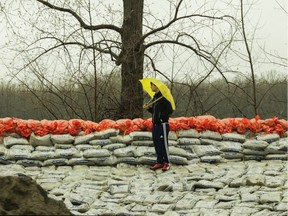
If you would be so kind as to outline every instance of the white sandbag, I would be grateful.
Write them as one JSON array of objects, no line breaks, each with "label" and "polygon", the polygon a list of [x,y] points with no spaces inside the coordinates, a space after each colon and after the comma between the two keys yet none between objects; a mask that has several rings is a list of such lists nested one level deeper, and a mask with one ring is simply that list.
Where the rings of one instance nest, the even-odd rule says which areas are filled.
[{"label": "white sandbag", "polygon": [[7,148],[9,148],[14,145],[29,145],[29,143],[27,139],[23,138],[17,138],[9,136],[8,137],[4,137],[3,142],[4,142],[4,146]]},{"label": "white sandbag", "polygon": [[38,136],[33,133],[32,133],[30,137],[29,141],[31,145],[36,147],[37,146],[53,146],[53,144],[51,140],[51,134],[49,134],[42,136]]},{"label": "white sandbag", "polygon": [[254,138],[257,140],[264,141],[268,143],[271,143],[276,141],[280,139],[280,136],[277,134],[265,134],[263,135],[259,135]]},{"label": "white sandbag", "polygon": [[223,141],[218,147],[219,150],[223,152],[242,152],[242,144],[239,142]]},{"label": "white sandbag", "polygon": [[222,137],[224,141],[229,141],[238,142],[242,143],[245,142],[246,138],[246,136],[242,134],[234,133],[226,133],[222,134]]},{"label": "white sandbag", "polygon": [[179,145],[200,145],[200,140],[195,138],[179,138],[178,141]]},{"label": "white sandbag", "polygon": [[168,140],[168,146],[177,146],[178,144],[178,140]]},{"label": "white sandbag", "polygon": [[187,157],[185,157],[189,160],[198,159],[199,157],[198,158],[197,154],[187,152]]},{"label": "white sandbag", "polygon": [[103,146],[103,149],[106,149],[110,151],[113,151],[117,149],[126,147],[127,145],[123,143],[113,143],[111,144],[110,144]]},{"label": "white sandbag", "polygon": [[153,141],[147,140],[140,140],[138,141],[132,141],[131,144],[133,146],[154,146]]},{"label": "white sandbag", "polygon": [[223,161],[223,158],[221,156],[217,155],[213,156],[204,156],[200,158],[201,162],[210,163],[219,163]]},{"label": "white sandbag", "polygon": [[137,165],[138,163],[138,159],[134,157],[118,157],[117,159],[117,163],[124,163],[128,164]]},{"label": "white sandbag", "polygon": [[178,138],[176,132],[174,131],[169,131],[168,136],[168,140],[178,141],[177,140]]},{"label": "white sandbag", "polygon": [[104,157],[90,158],[90,160],[94,162],[97,165],[106,166],[110,166],[114,165],[118,163],[118,158],[114,157],[115,156],[111,156],[109,157]]},{"label": "white sandbag", "polygon": [[111,141],[111,143],[119,143],[130,144],[132,141],[133,140],[131,136],[129,135],[116,135],[118,136],[114,136],[109,138]]},{"label": "white sandbag", "polygon": [[193,129],[189,129],[187,130],[179,130],[178,133],[178,137],[181,138],[185,138],[183,137],[188,138],[199,138],[200,136],[200,134],[197,130]]},{"label": "white sandbag", "polygon": [[169,148],[169,154],[172,155],[180,156],[185,157],[187,158],[188,156],[188,154],[184,149],[172,146],[170,147]]},{"label": "white sandbag", "polygon": [[152,165],[156,162],[156,158],[155,157],[147,156],[142,156],[138,158],[139,165],[140,164],[148,165]]},{"label": "white sandbag", "polygon": [[95,138],[98,139],[109,139],[110,137],[117,136],[119,134],[119,130],[111,128],[109,129],[107,129],[99,132],[95,132]]},{"label": "white sandbag", "polygon": [[41,161],[35,160],[23,159],[25,160],[19,160],[15,163],[21,165],[25,167],[42,167],[42,165],[43,165]]},{"label": "white sandbag", "polygon": [[267,156],[255,155],[243,155],[243,160],[254,160],[258,161],[265,160],[265,157]]},{"label": "white sandbag", "polygon": [[256,150],[252,149],[244,148],[242,152],[243,152],[244,155],[260,155],[264,156],[268,154],[268,151],[265,149]]},{"label": "white sandbag", "polygon": [[193,152],[197,154],[199,157],[206,156],[218,155],[222,154],[222,152],[218,150],[218,149],[211,145],[193,145],[192,148]]},{"label": "white sandbag", "polygon": [[56,152],[52,151],[40,151],[36,150],[32,152],[30,158],[34,160],[38,160],[42,161],[54,158],[54,153]]},{"label": "white sandbag", "polygon": [[80,158],[72,158],[68,160],[67,164],[71,166],[81,165],[85,165],[90,166],[94,165],[94,162],[88,159],[89,158],[84,158],[82,157]]},{"label": "white sandbag", "polygon": [[100,146],[95,146],[88,144],[78,144],[80,145],[76,145],[75,148],[80,151],[84,151],[90,149],[99,149],[102,147]]},{"label": "white sandbag", "polygon": [[55,152],[54,158],[80,158],[81,156],[80,151],[79,151],[75,148],[71,148],[69,149],[56,149]]},{"label": "white sandbag", "polygon": [[0,156],[5,155],[7,150],[5,146],[1,144],[0,145]]},{"label": "white sandbag", "polygon": [[55,147],[53,146],[36,146],[35,149],[37,151],[54,151],[55,149]]},{"label": "white sandbag", "polygon": [[83,152],[83,156],[86,158],[96,158],[105,157],[109,157],[111,153],[106,149],[89,149],[84,151]]},{"label": "white sandbag", "polygon": [[207,131],[203,131],[200,133],[200,137],[204,139],[220,140],[222,140],[222,137],[220,133],[218,132],[211,131],[209,130],[205,130]]},{"label": "white sandbag", "polygon": [[104,146],[112,143],[110,139],[95,139],[90,141],[89,140],[89,144],[94,145]]},{"label": "white sandbag", "polygon": [[17,149],[9,149],[6,153],[5,158],[9,160],[14,160],[29,159],[31,156],[31,152],[29,150]]},{"label": "white sandbag", "polygon": [[243,153],[239,152],[223,152],[223,154],[221,156],[226,159],[242,159],[243,157]]},{"label": "white sandbag", "polygon": [[[10,160],[5,157],[5,155],[1,156],[0,157],[0,164],[8,165],[9,164],[14,163],[14,161]],[[1,176],[1,172],[0,174]]]},{"label": "white sandbag", "polygon": [[210,139],[205,139],[201,138],[199,139],[202,146],[203,145],[212,145],[218,148],[218,146],[222,145],[221,144],[221,141],[214,140]]},{"label": "white sandbag", "polygon": [[266,148],[269,153],[276,154],[282,154],[286,152],[287,152],[288,148],[288,138],[281,138],[280,140],[270,143],[268,147]]},{"label": "white sandbag", "polygon": [[43,162],[43,166],[54,166],[52,165],[57,166],[64,166],[68,164],[68,159],[64,158],[57,158],[53,159],[50,159],[46,160]]},{"label": "white sandbag", "polygon": [[95,133],[89,133],[91,134],[83,135],[75,137],[74,144],[74,145],[83,144],[88,144],[91,140],[96,139],[96,137]]},{"label": "white sandbag", "polygon": [[188,165],[188,161],[187,158],[179,156],[174,155],[170,155],[169,160],[171,163],[181,165]]},{"label": "white sandbag", "polygon": [[248,140],[243,143],[243,148],[247,148],[257,150],[259,150],[267,148],[269,144],[265,141],[253,140]]},{"label": "white sandbag", "polygon": [[54,144],[55,149],[70,149],[76,147],[72,144]]},{"label": "white sandbag", "polygon": [[32,152],[34,149],[34,147],[30,145],[14,145],[9,148],[11,149],[26,150]]},{"label": "white sandbag", "polygon": [[51,135],[51,139],[54,145],[57,144],[73,144],[75,139],[75,137],[69,134],[66,134],[54,135],[55,134]]},{"label": "white sandbag", "polygon": [[128,135],[134,140],[132,141],[139,140],[152,140],[152,133],[148,131],[133,131],[135,132],[132,132]]},{"label": "white sandbag", "polygon": [[268,160],[287,160],[288,158],[288,156],[287,152],[284,154],[269,154],[265,156],[265,159]]},{"label": "white sandbag", "polygon": [[156,155],[154,147],[140,146],[136,148],[134,154],[135,157],[148,156],[154,156]]},{"label": "white sandbag", "polygon": [[135,155],[136,147],[132,146],[129,146],[127,147],[116,149],[113,151],[113,155],[115,155],[117,157],[134,157]]}]

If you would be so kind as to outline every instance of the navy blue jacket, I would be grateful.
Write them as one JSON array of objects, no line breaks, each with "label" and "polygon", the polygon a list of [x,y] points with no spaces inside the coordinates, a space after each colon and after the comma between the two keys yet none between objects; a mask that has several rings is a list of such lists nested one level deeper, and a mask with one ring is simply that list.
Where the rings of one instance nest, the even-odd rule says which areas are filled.
[{"label": "navy blue jacket", "polygon": [[[159,92],[155,94],[151,103],[153,103],[152,106],[153,107],[148,108],[148,110],[151,114],[152,112],[152,122],[155,124],[163,123],[168,122],[170,116],[173,112],[173,110],[171,104],[166,98],[162,96],[161,92],[159,90]],[[157,100],[158,99],[160,100]],[[157,102],[154,102],[155,101]]]}]

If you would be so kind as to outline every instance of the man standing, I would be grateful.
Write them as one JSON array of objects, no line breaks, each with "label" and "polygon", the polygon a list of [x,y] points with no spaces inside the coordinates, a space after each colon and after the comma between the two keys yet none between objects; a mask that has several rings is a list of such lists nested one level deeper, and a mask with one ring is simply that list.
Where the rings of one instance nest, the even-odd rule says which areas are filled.
[{"label": "man standing", "polygon": [[143,108],[148,110],[152,115],[152,121],[153,125],[152,134],[155,151],[157,156],[157,160],[156,164],[150,167],[151,170],[156,170],[162,168],[163,171],[166,171],[170,169],[169,158],[168,141],[169,125],[168,120],[173,111],[171,104],[166,98],[162,96],[162,94],[156,85],[151,82],[151,89],[155,94],[151,102],[147,104],[147,103],[143,105]]}]

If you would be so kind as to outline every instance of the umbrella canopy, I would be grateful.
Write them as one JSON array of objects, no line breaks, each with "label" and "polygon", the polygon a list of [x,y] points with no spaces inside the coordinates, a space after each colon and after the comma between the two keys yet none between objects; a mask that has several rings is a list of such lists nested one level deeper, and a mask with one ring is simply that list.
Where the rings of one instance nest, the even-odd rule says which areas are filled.
[{"label": "umbrella canopy", "polygon": [[151,89],[151,82],[158,88],[164,98],[165,97],[171,104],[172,109],[175,110],[176,108],[174,100],[169,88],[162,82],[160,80],[153,78],[143,78],[145,79],[141,79],[140,81],[142,85],[144,90],[148,93],[151,98],[155,95],[155,91],[154,93]]}]

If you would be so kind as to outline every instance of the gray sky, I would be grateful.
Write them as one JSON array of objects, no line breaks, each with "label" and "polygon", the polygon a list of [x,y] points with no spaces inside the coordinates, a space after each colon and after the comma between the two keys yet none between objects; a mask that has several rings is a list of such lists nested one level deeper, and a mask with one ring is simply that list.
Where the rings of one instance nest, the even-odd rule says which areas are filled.
[{"label": "gray sky", "polygon": [[[265,50],[273,55],[280,56],[287,59],[288,57],[288,5],[287,0],[260,0],[254,2],[251,11],[249,11],[246,23],[248,27],[257,26],[257,30],[255,34],[255,39],[254,44],[261,47],[265,47]],[[6,77],[6,73],[7,69],[4,65],[9,65],[9,59],[11,55],[7,50],[3,48],[7,42],[4,36],[3,21],[2,23],[0,19],[0,80],[2,80]],[[278,70],[287,71],[287,68],[280,68],[275,65],[263,65],[263,70],[269,70],[273,69]],[[252,55],[264,55],[261,50],[255,47],[252,51]],[[154,2],[156,1],[147,0],[148,4],[158,4]],[[0,0],[0,4],[5,1],[7,0]],[[12,44],[7,44],[11,47]],[[156,6],[155,9],[160,8]]]}]

